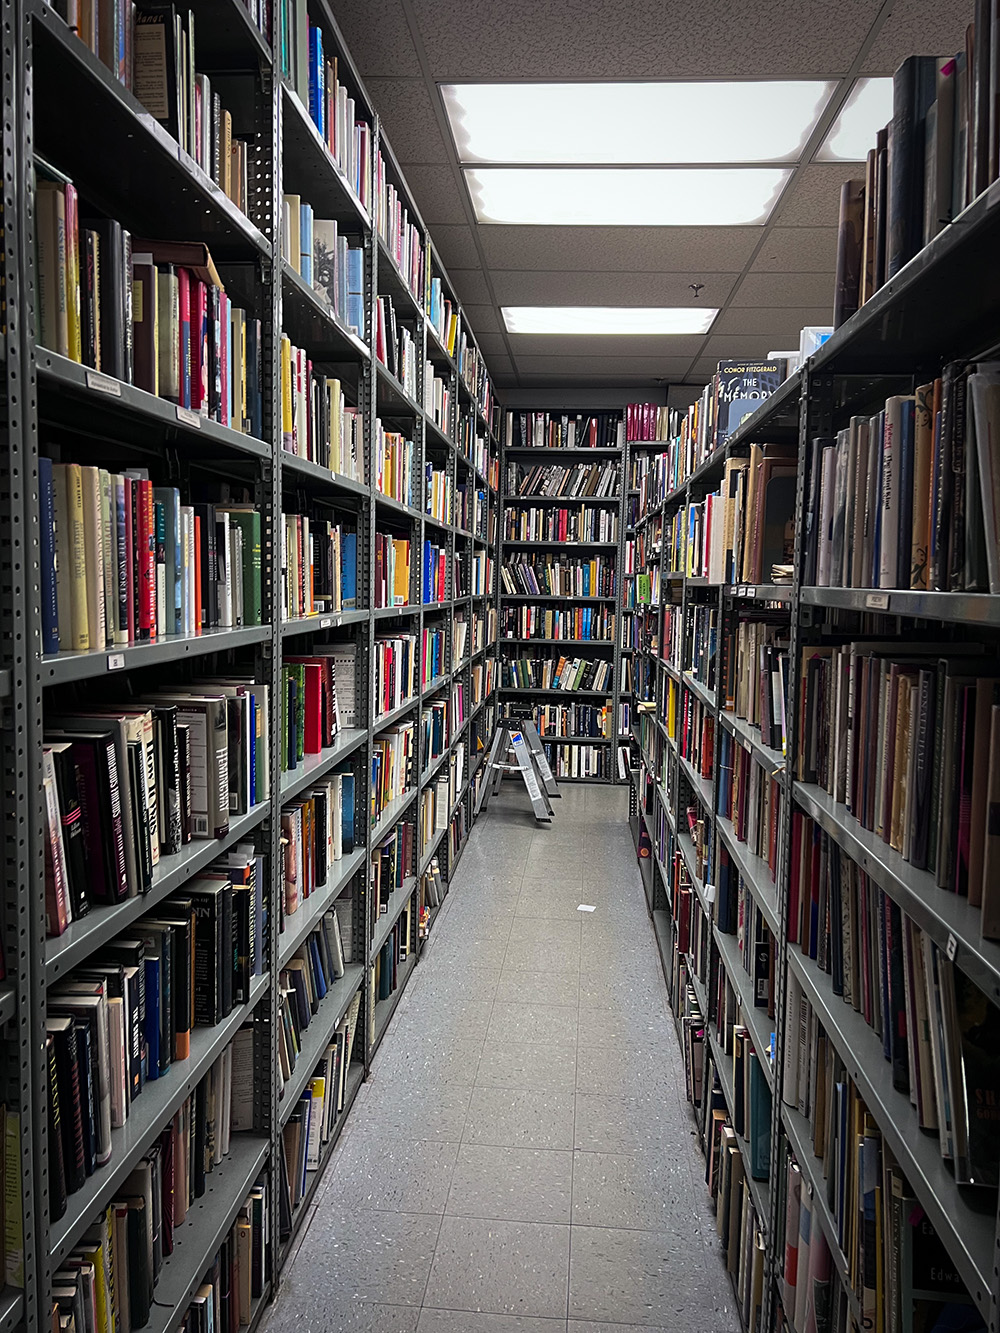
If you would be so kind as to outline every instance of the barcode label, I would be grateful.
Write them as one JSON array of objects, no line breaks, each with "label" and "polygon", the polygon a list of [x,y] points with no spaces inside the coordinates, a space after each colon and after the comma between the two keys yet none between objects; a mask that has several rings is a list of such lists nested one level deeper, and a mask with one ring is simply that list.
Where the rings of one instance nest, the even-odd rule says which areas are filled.
[{"label": "barcode label", "polygon": [[865,604],[867,609],[880,610],[888,610],[889,606],[889,593],[868,593]]},{"label": "barcode label", "polygon": [[954,934],[950,933],[948,938],[946,950],[947,956],[950,961],[954,961],[957,954],[958,946],[958,942]]},{"label": "barcode label", "polygon": [[121,383],[114,378],[89,369],[86,373],[86,383],[88,388],[116,397],[121,397]]},{"label": "barcode label", "polygon": [[187,425],[196,429],[200,429],[201,423],[201,418],[200,414],[189,408],[184,407],[177,405],[175,411],[177,420],[183,424]]},{"label": "barcode label", "polygon": [[123,669],[125,665],[125,659],[124,654],[119,653],[108,655],[107,662],[107,671],[113,671]]},{"label": "barcode label", "polygon": [[335,618],[332,616],[328,616],[320,618],[319,627],[322,629],[330,628],[334,623]]}]

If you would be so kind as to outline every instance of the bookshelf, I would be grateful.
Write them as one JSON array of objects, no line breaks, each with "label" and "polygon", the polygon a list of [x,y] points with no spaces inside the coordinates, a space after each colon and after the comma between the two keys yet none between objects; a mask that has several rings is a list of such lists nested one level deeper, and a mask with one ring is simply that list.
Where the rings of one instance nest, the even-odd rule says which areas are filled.
[{"label": "bookshelf", "polygon": [[[616,607],[627,542],[623,431],[620,411],[506,411],[498,530],[502,565],[500,620],[501,629],[500,692],[508,710],[532,711],[557,781],[622,781],[618,765],[619,717],[628,704],[628,652]],[[584,663],[573,690],[554,680],[560,657]],[[554,564],[558,572],[546,576],[538,571]]]},{"label": "bookshelf", "polygon": [[[812,1235],[824,1237],[835,1286],[832,1327],[866,1321],[873,1296],[858,1288],[858,1251],[837,1200],[835,1170],[817,1147],[817,1059],[867,1114],[865,1137],[878,1145],[887,1181],[901,1179],[902,1197],[936,1232],[942,1264],[953,1269],[986,1328],[998,1327],[996,1263],[1000,1247],[996,1188],[958,1184],[952,1161],[944,1159],[927,1100],[944,1077],[935,1057],[915,1071],[923,1047],[909,1015],[904,1026],[913,1042],[889,1059],[840,948],[852,940],[856,963],[863,946],[853,924],[804,936],[803,894],[820,892],[834,923],[863,887],[894,940],[908,970],[892,983],[907,1006],[919,1002],[913,950],[956,981],[946,983],[1000,1005],[1000,944],[984,936],[980,909],[890,843],[897,835],[856,819],[832,776],[805,781],[800,768],[818,731],[809,721],[815,685],[801,664],[856,642],[874,641],[887,662],[918,659],[922,644],[943,644],[937,653],[996,652],[1000,597],[985,592],[842,586],[807,583],[811,448],[817,438],[829,439],[940,374],[945,362],[983,359],[996,343],[984,307],[995,295],[996,275],[989,274],[967,309],[949,302],[940,323],[926,317],[947,290],[976,271],[1000,228],[999,195],[993,184],[864,305],[718,448],[685,454],[676,420],[667,439],[628,442],[630,480],[641,501],[636,527],[636,570],[649,578],[651,593],[639,607],[630,815],[648,904],[689,1074],[688,1092],[710,1153],[713,1100],[694,1086],[695,1061],[714,1062],[726,1118],[747,1113],[734,1079],[734,1060],[745,1063],[748,1040],[771,1096],[764,1179],[753,1179],[751,1141],[737,1132],[738,1172],[723,1150],[725,1181],[745,1177],[760,1253],[762,1327],[793,1327],[795,1291],[786,1287],[786,1224],[810,1192]],[[788,584],[694,577],[671,557],[673,517],[725,482],[727,466],[764,443],[790,452],[795,471],[793,580]],[[739,677],[763,642],[789,663],[784,682],[784,739],[749,714]],[[693,675],[684,654],[694,622],[714,626],[714,676]],[[751,1254],[740,1251],[732,1275],[743,1322],[754,1307]],[[733,805],[733,764],[742,772],[770,841]],[[741,940],[765,945],[771,974],[748,971]],[[805,873],[800,840],[808,829],[823,871]],[[994,1127],[978,1140],[989,1158],[998,1145]],[[872,941],[875,988],[887,971]],[[739,926],[732,914],[735,884],[742,884]],[[899,1061],[909,1064],[912,1097],[900,1080]],[[813,1058],[812,1075],[798,1060],[800,1045]],[[693,749],[683,719],[697,718]],[[755,976],[768,1002],[755,1005]],[[883,1025],[895,1015],[878,999]]]},{"label": "bookshelf", "polygon": [[[21,241],[4,248],[3,477],[0,498],[10,558],[3,562],[3,812],[7,865],[3,899],[7,1284],[0,1289],[0,1331],[51,1327],[51,1291],[105,1209],[160,1170],[180,1121],[217,1094],[232,1100],[232,1134],[221,1125],[202,1193],[195,1191],[153,1287],[148,1328],[174,1330],[222,1248],[253,1242],[252,1329],[277,1291],[292,1243],[466,845],[497,705],[497,549],[500,448],[492,386],[463,312],[326,1],[288,0],[274,7],[272,34],[257,26],[263,5],[193,0],[190,62],[200,98],[214,96],[234,146],[228,176],[220,143],[198,144],[148,112],[132,79],[107,66],[48,4],[27,0],[4,27],[4,70],[22,70],[26,96],[7,100],[4,216]],[[132,785],[118,797],[150,794],[131,852],[152,862],[142,891],[130,867],[120,901],[90,901],[60,933],[51,933],[44,888],[52,844],[44,778],[55,728],[77,713],[96,723],[161,691],[204,693],[227,680],[221,711],[232,745],[226,829],[153,852],[153,789]],[[167,1045],[128,1095],[77,1188],[62,1178],[63,1123],[51,1121],[48,1041],[72,980],[108,965],[109,953],[162,919],[174,951],[180,898],[215,875],[235,882],[239,856],[254,888],[241,903],[247,973],[212,1022],[196,1013],[188,1050],[169,1025],[183,1015],[179,988],[161,1016]],[[258,330],[256,364],[219,336],[204,409],[167,396],[167,383],[137,356],[131,374],[88,349],[91,291],[83,274],[80,356],[46,345],[34,313],[52,278],[33,241],[46,225],[52,188],[84,218],[118,223],[135,237],[206,246],[228,301],[229,329]],[[149,621],[115,622],[110,598],[81,647],[42,602],[50,529],[40,513],[49,460],[111,474],[178,490],[177,513],[211,502],[218,539],[214,613],[197,625],[209,589],[193,584],[204,557],[195,545],[178,556],[176,625],[153,589]],[[285,1154],[304,1122],[303,1101],[324,1069],[338,1078],[328,1123],[286,1183]],[[334,237],[360,257],[361,288],[347,304],[327,286],[315,237]],[[354,793],[339,837],[295,843],[297,814],[318,799],[344,801],[349,779]],[[299,44],[312,28],[340,88],[321,109]],[[340,725],[298,684],[336,660]],[[443,825],[421,846],[416,833],[421,799],[444,779]],[[260,572],[222,508],[258,514]],[[306,205],[313,250],[290,248],[291,199]],[[412,687],[397,699],[389,644],[413,655]],[[167,771],[139,739],[129,783]],[[290,978],[304,967],[313,1003],[304,1022]],[[372,804],[375,762],[403,765]],[[330,910],[335,907],[346,955],[332,971]],[[375,595],[389,550],[402,578]],[[302,737],[299,718],[321,718],[321,737]],[[121,322],[100,290],[106,336]],[[165,528],[148,536],[167,542],[169,499],[155,501]],[[20,1212],[24,1259],[9,1245]],[[159,954],[154,983],[164,998],[166,960]],[[153,259],[157,291],[162,269],[194,261]],[[87,105],[87,117],[64,116],[71,104]],[[137,563],[130,598],[148,571]]]}]

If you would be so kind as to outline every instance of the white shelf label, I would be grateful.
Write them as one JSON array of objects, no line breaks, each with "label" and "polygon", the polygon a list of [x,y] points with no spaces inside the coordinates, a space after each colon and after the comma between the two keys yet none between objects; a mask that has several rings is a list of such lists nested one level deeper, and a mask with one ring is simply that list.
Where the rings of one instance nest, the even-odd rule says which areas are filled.
[{"label": "white shelf label", "polygon": [[125,665],[125,656],[121,653],[109,654],[107,660],[107,671],[113,671],[123,669]]},{"label": "white shelf label", "polygon": [[865,605],[866,609],[879,610],[888,610],[889,606],[889,593],[869,593],[866,597]]},{"label": "white shelf label", "polygon": [[189,408],[178,405],[175,409],[177,420],[183,424],[187,425],[196,429],[200,429],[201,425],[201,417],[199,413]]},{"label": "white shelf label", "polygon": [[957,954],[958,948],[958,941],[953,933],[949,933],[946,949],[948,959],[953,962]]},{"label": "white shelf label", "polygon": [[86,383],[88,388],[116,397],[121,397],[121,383],[112,377],[89,369],[86,373]]},{"label": "white shelf label", "polygon": [[325,617],[321,617],[319,623],[319,628],[324,629],[332,627],[335,621],[335,616],[327,616]]},{"label": "white shelf label", "polygon": [[705,886],[705,894],[706,902],[710,905],[714,904],[716,896],[716,888],[714,884],[708,883]]}]

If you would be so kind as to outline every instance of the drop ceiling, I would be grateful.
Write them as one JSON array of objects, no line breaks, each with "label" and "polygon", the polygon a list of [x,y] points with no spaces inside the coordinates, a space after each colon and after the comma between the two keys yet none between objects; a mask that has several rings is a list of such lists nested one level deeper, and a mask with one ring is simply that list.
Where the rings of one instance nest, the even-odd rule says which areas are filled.
[{"label": "drop ceiling", "polygon": [[[858,174],[858,164],[806,161],[797,167],[764,227],[580,227],[477,225],[441,101],[440,85],[467,81],[824,78],[836,80],[835,104],[844,100],[857,77],[890,75],[908,54],[944,54],[962,48],[972,0],[811,0],[756,0],[752,5],[728,0],[535,0],[465,0],[331,0],[335,15],[499,387],[514,390],[596,386],[660,389],[665,385],[701,385],[724,357],[763,357],[772,349],[797,347],[800,326],[829,323],[833,297],[838,203],[841,183]],[[504,330],[502,305],[686,305],[698,302],[720,310],[705,336],[513,335]]]}]

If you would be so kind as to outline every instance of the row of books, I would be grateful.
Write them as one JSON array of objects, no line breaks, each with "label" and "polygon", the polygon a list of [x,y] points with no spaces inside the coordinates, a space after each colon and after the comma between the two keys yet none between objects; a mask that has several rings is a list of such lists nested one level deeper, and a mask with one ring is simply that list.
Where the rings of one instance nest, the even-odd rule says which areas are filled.
[{"label": "row of books", "polygon": [[864,176],[845,183],[841,190],[834,316],[837,327],[872,296],[999,176],[1000,115],[995,101],[997,17],[987,0],[978,0],[974,22],[967,28],[965,48],[951,56],[909,56],[893,75],[893,107],[891,123],[877,133],[875,146],[868,151]]},{"label": "row of books", "polygon": [[396,536],[389,532],[375,531],[375,571],[372,589],[373,605],[376,609],[395,606],[404,606],[410,603],[411,561],[411,544],[409,539]]},{"label": "row of books", "polygon": [[[495,406],[493,387],[485,361],[479,349],[469,339],[466,330],[462,329],[460,333],[458,361],[459,371],[466,385],[475,399],[478,409],[484,418],[490,423],[494,434],[499,435],[499,424],[494,410]],[[491,484],[497,489],[497,482],[491,479]]]},{"label": "row of books", "polygon": [[611,498],[617,494],[619,469],[616,462],[610,461],[603,464],[577,464],[571,467],[556,465],[524,465],[511,461],[507,468],[507,492],[508,496],[571,497],[588,497]]},{"label": "row of books", "polygon": [[511,594],[581,597],[613,597],[615,593],[616,569],[614,560],[603,556],[596,556],[589,560],[556,555],[552,556],[522,558],[516,561],[506,559],[501,566],[502,589]]},{"label": "row of books", "polygon": [[508,449],[529,448],[623,448],[625,441],[625,428],[620,411],[611,411],[588,414],[551,413],[546,411],[508,411],[505,415],[505,444]]},{"label": "row of books", "polygon": [[163,691],[146,700],[132,700],[127,707],[101,704],[47,716],[43,752],[43,796],[46,816],[45,871],[47,931],[59,936],[71,922],[85,916],[92,904],[112,905],[150,890],[162,855],[173,855],[192,840],[223,838],[228,833],[230,814],[244,813],[268,793],[269,688],[247,678],[231,677],[191,686],[188,692]]},{"label": "row of books", "polygon": [[584,744],[560,744],[543,739],[543,751],[556,778],[583,780],[610,780],[614,775],[613,759],[609,747]]},{"label": "row of books", "polygon": [[[38,342],[51,351],[229,427],[262,439],[261,322],[230,301],[207,246],[199,242],[162,241],[135,238],[114,219],[81,216],[78,192],[73,182],[49,165],[36,158],[37,198],[36,248],[38,272],[36,323]],[[121,391],[95,379],[97,387],[117,396]]]},{"label": "row of books", "polygon": [[279,972],[279,989],[278,1056],[283,1090],[291,1077],[302,1048],[303,1036],[336,981],[345,975],[345,957],[338,916],[335,909],[331,909]]},{"label": "row of books", "polygon": [[676,413],[664,405],[649,403],[629,403],[625,409],[626,437],[629,442],[647,442],[668,441],[676,432]]},{"label": "row of books", "polygon": [[[485,488],[476,485],[471,477],[458,481],[455,490],[454,524],[467,532],[471,532],[482,540],[495,545],[497,528],[495,512],[488,511],[488,498]],[[442,516],[442,521],[449,521],[446,516]]]},{"label": "row of books", "polygon": [[683,691],[678,722],[677,747],[681,758],[687,761],[697,775],[710,781],[713,774],[715,719],[713,711],[689,691]]},{"label": "row of books", "polygon": [[716,797],[716,809],[723,819],[731,821],[736,840],[746,844],[750,852],[766,863],[771,883],[776,882],[783,801],[782,788],[775,775],[763,767],[739,741],[723,727],[720,737],[719,782]]},{"label": "row of books", "polygon": [[416,635],[412,632],[377,637],[374,646],[375,672],[375,707],[376,717],[400,707],[409,700],[416,698],[418,687],[418,662],[419,646]]},{"label": "row of books", "polygon": [[518,716],[530,715],[541,738],[556,738],[560,736],[578,736],[605,737],[607,733],[607,711],[605,707],[587,704],[535,704],[526,713],[519,711]]},{"label": "row of books", "polygon": [[291,620],[354,609],[357,605],[357,531],[345,523],[313,518],[303,514],[286,513],[282,515],[281,536],[281,613],[284,620]]},{"label": "row of books", "polygon": [[503,633],[505,637],[556,639],[591,639],[597,641],[614,641],[615,614],[614,609],[608,605],[598,607],[580,606],[569,610],[553,609],[525,604],[503,608]]},{"label": "row of books", "polygon": [[[280,818],[282,849],[282,928],[312,894],[327,885],[338,861],[354,850],[355,822],[355,775],[346,766],[320,781],[293,801],[282,804]],[[350,961],[350,932],[348,928],[344,948],[345,958]]]},{"label": "row of books", "polygon": [[381,731],[373,740],[371,756],[371,825],[375,826],[386,808],[406,793],[415,777],[416,759],[414,722],[408,721]]},{"label": "row of books", "polygon": [[488,479],[490,485],[497,491],[499,483],[499,459],[495,456],[491,456],[485,435],[479,433],[475,416],[468,410],[463,407],[459,413],[457,438],[456,442],[459,455]]},{"label": "row of books", "polygon": [[415,446],[412,440],[397,432],[385,430],[380,419],[376,419],[376,434],[373,471],[375,487],[379,492],[409,507],[414,506],[414,484]]},{"label": "row of books", "polygon": [[[458,550],[455,569],[456,573],[455,596],[468,596],[479,597],[488,596],[494,588],[494,558],[488,551],[474,551],[467,563],[462,551]],[[469,577],[467,586],[463,575],[468,563]],[[493,636],[495,639],[495,626]]]},{"label": "row of books", "polygon": [[677,478],[675,470],[676,458],[668,453],[635,453],[630,460],[629,488],[638,492],[635,520],[639,519],[661,504],[677,487]]},{"label": "row of books", "polygon": [[[441,522],[449,524],[455,522],[454,493],[451,476],[448,471],[435,467],[431,461],[426,461],[424,469],[424,508],[426,513]],[[464,495],[467,488],[463,488]]]},{"label": "row of books", "polygon": [[460,695],[462,718],[451,719],[450,699],[442,698],[434,699],[422,711],[420,721],[420,752],[422,769],[425,770],[447,750],[454,731],[464,720],[464,692],[460,691]]},{"label": "row of books", "polygon": [[351,245],[348,237],[339,232],[337,219],[316,218],[311,204],[304,202],[298,194],[283,194],[282,199],[282,256],[345,325],[359,338],[365,337],[364,247]]},{"label": "row of books", "polygon": [[423,385],[424,389],[423,408],[433,423],[446,435],[451,435],[451,424],[452,394],[448,381],[435,373],[434,366],[430,360],[425,360],[424,364]]},{"label": "row of books", "polygon": [[[445,601],[447,597],[447,585],[448,547],[425,539],[423,546],[423,567],[422,600],[425,605]],[[463,589],[456,589],[457,595],[465,595]],[[475,569],[475,556],[473,566]]]},{"label": "row of books", "polygon": [[900,588],[942,591],[987,590],[1000,593],[1000,558],[996,540],[1000,518],[1000,450],[996,428],[1000,378],[997,362],[971,366],[951,362],[936,379],[918,387],[914,394],[891,396],[877,416],[853,418],[834,440],[817,439],[812,445],[806,514],[807,534],[804,580],[820,586]]},{"label": "row of books", "polygon": [[378,297],[376,304],[375,350],[377,359],[398,382],[408,397],[413,400],[417,399],[418,372],[417,347],[414,334],[410,328],[398,322],[394,303],[390,297]]},{"label": "row of books", "polygon": [[276,41],[280,74],[287,80],[315,125],[333,160],[365,211],[370,212],[372,203],[371,184],[372,128],[358,113],[355,101],[339,78],[338,56],[326,54],[329,46],[322,28],[309,20],[306,0],[280,0],[275,9]]},{"label": "row of books", "polygon": [[498,677],[498,664],[495,658],[487,657],[486,660],[474,662],[470,670],[470,677],[472,697],[471,702],[474,708],[487,699],[496,688]]},{"label": "row of books", "polygon": [[[256,1183],[239,1211],[237,1218],[206,1273],[178,1327],[177,1333],[234,1333],[252,1322],[256,1302],[261,1299],[271,1277],[270,1220],[270,1197],[267,1179],[265,1174]],[[99,1329],[86,1324],[85,1333],[112,1333],[112,1330]],[[74,1333],[84,1333],[77,1322]]]},{"label": "row of books", "polygon": [[739,620],[729,642],[725,658],[726,669],[722,681],[724,708],[761,731],[761,744],[768,748],[785,753],[787,739],[787,724],[785,702],[788,697],[788,669],[789,633],[787,619],[776,625],[756,618],[744,617]]},{"label": "row of books", "polygon": [[[883,1319],[885,1328],[924,1327],[946,1317],[964,1327],[981,1328],[969,1295],[900,1168],[834,1044],[791,973],[787,1012],[797,1039],[787,1043],[783,1101],[807,1120],[815,1173],[822,1178],[826,1205],[835,1229],[838,1246],[845,1259],[847,1276],[866,1322]],[[799,1190],[800,1225],[796,1272],[802,1269],[804,1244],[813,1234],[808,1215],[819,1203],[803,1177]],[[970,1037],[954,1030],[945,1018],[941,1031],[951,1050],[962,1051]],[[936,968],[931,992],[940,1000],[940,976],[955,968],[931,946]],[[964,1115],[967,1094],[959,1092],[959,1108]],[[992,1154],[988,1166],[996,1180],[996,1161]],[[970,1082],[985,1091],[974,1072]]]},{"label": "row of books", "polygon": [[130,469],[120,475],[95,466],[54,462],[42,456],[39,461],[39,495],[43,652],[98,650],[209,629],[261,624],[261,531],[259,511],[247,504],[208,501],[182,504],[179,488],[155,486],[146,469]]},{"label": "row of books", "polygon": [[450,813],[459,798],[464,782],[465,749],[461,747],[450,756],[446,771],[436,778],[433,786],[422,793],[419,815],[419,844],[422,857],[435,834],[447,828]]},{"label": "row of books", "polygon": [[521,657],[505,659],[501,664],[503,686],[509,688],[601,691],[610,689],[613,665],[609,659],[570,658],[553,655],[546,657]]},{"label": "row of books", "polygon": [[833,992],[864,1017],[891,1068],[893,1086],[914,1104],[920,1127],[938,1135],[942,1158],[952,1163],[956,1181],[996,1188],[998,1181],[994,1119],[986,1090],[995,1079],[1000,1010],[901,908],[808,817],[794,811],[788,930],[789,941],[829,976]]},{"label": "row of books", "polygon": [[411,219],[408,209],[394,184],[389,180],[382,154],[377,153],[375,174],[375,223],[377,231],[387,248],[416,302],[423,308],[425,301],[425,255],[424,238],[419,228]]},{"label": "row of books", "polygon": [[417,894],[411,894],[399,919],[395,922],[377,955],[370,976],[369,1029],[371,1042],[375,1040],[376,1018],[376,1005],[389,999],[399,987],[402,977],[402,971],[410,957],[413,945],[415,920],[417,913]]},{"label": "row of books", "polygon": [[[50,1219],[62,1217],[69,1197],[112,1161],[116,1137],[149,1083],[171,1075],[171,1066],[189,1058],[193,1028],[215,1026],[248,999],[253,963],[248,947],[263,954],[263,931],[252,884],[235,891],[223,875],[207,876],[188,885],[182,893],[166,901],[157,916],[146,916],[48,994],[46,1021],[50,1146]],[[182,1140],[183,1167],[191,1166],[181,1188],[175,1182],[173,1223],[179,1225],[192,1201],[204,1192],[204,1177],[227,1152],[230,1130],[253,1128],[250,1032],[245,1027],[221,1054],[164,1133],[173,1148]],[[163,1166],[163,1138],[151,1154]],[[233,1064],[237,1069],[236,1097],[232,1096]]]},{"label": "row of books", "polygon": [[431,276],[428,286],[426,312],[430,322],[449,355],[454,357],[458,346],[461,330],[461,312],[458,306],[444,296],[441,277]]},{"label": "row of books", "polygon": [[327,1147],[347,1106],[350,1068],[355,1052],[361,996],[360,989],[352,1000],[346,1016],[333,1032],[312,1076],[306,1085],[282,1130],[282,1149],[278,1155],[279,1187],[279,1235],[283,1241],[291,1235],[293,1216],[307,1189],[309,1174],[318,1171],[325,1160]]},{"label": "row of books", "polygon": [[408,820],[397,823],[390,833],[370,852],[369,906],[369,938],[373,938],[379,917],[389,914],[393,895],[402,889],[414,872],[415,825]]},{"label": "row of books", "polygon": [[915,868],[927,871],[937,886],[967,897],[971,906],[981,908],[984,937],[1000,938],[1000,902],[996,837],[992,812],[1000,779],[1000,683],[995,662],[983,655],[982,645],[920,640],[900,652],[897,642],[865,641],[804,649],[800,661],[803,739],[795,775],[804,783],[818,783],[865,828],[871,830]]},{"label": "row of books", "polygon": [[328,377],[315,369],[306,351],[293,345],[287,335],[282,334],[280,343],[282,447],[284,451],[359,482],[365,483],[364,421],[359,409],[348,402],[339,379]]},{"label": "row of books", "polygon": [[719,666],[719,625],[720,619],[718,607],[710,604],[704,605],[696,603],[687,608],[688,613],[683,620],[684,643],[682,660],[683,672],[712,692],[716,691]]},{"label": "row of books", "polygon": [[508,508],[504,515],[504,538],[509,541],[548,541],[590,543],[595,542],[604,543],[617,541],[618,525],[617,513],[611,510],[589,506],[570,510],[544,506],[516,509]]}]

